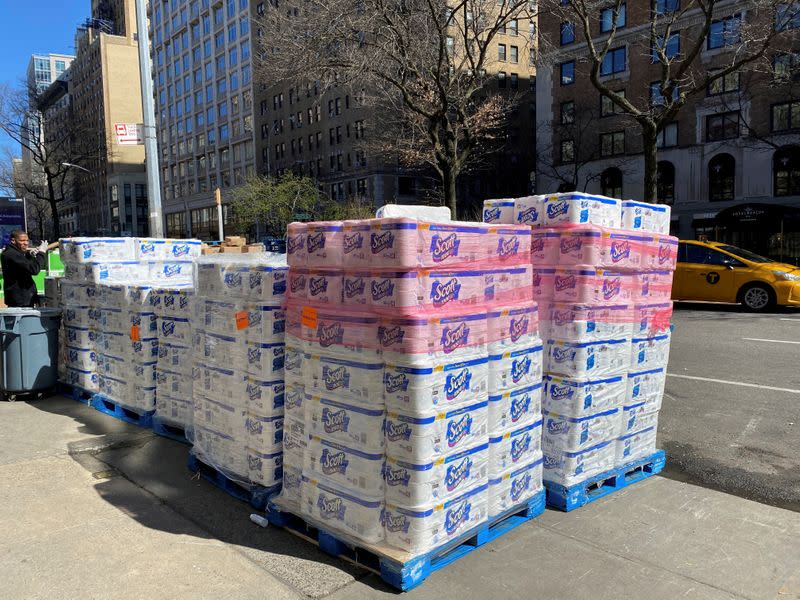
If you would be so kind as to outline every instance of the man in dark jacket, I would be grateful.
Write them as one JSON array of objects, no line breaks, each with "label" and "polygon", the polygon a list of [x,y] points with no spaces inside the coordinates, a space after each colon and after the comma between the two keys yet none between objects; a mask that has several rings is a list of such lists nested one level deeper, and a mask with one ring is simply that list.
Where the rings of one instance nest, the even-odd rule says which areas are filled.
[{"label": "man in dark jacket", "polygon": [[21,230],[12,231],[10,244],[4,249],[0,258],[5,290],[5,302],[8,307],[34,307],[39,305],[39,298],[33,276],[38,274],[45,267],[47,242],[43,242],[38,248],[29,249],[29,239],[27,234]]}]

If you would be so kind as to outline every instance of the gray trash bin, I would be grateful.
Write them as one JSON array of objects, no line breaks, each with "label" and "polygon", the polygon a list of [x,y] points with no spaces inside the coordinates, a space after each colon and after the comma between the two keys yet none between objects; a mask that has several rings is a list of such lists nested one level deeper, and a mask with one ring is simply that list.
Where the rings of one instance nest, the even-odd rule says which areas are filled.
[{"label": "gray trash bin", "polygon": [[58,330],[61,310],[56,309],[0,308],[0,391],[6,399],[12,399],[18,394],[43,391],[56,386],[58,374]]}]

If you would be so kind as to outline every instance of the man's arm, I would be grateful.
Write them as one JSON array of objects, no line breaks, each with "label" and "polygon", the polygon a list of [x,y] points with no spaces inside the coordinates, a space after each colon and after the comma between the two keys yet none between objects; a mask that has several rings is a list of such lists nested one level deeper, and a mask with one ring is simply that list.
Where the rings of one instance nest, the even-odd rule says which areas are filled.
[{"label": "man's arm", "polygon": [[8,263],[32,275],[36,275],[44,268],[46,256],[41,252],[34,255],[24,254],[17,252],[3,252],[4,262]]}]

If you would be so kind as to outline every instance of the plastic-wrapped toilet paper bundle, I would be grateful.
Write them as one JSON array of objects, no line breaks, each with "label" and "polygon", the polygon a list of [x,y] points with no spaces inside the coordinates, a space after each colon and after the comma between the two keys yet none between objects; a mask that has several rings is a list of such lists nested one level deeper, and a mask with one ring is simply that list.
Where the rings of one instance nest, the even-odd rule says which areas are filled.
[{"label": "plastic-wrapped toilet paper bundle", "polygon": [[483,223],[513,224],[515,221],[515,201],[512,199],[499,199],[497,200],[485,200],[483,207]]},{"label": "plastic-wrapped toilet paper bundle", "polygon": [[[287,291],[287,269],[284,257],[267,253],[215,255],[201,257],[197,262],[194,296],[195,324],[190,333],[193,381],[191,390],[194,408],[195,441],[193,450],[199,459],[246,486],[253,484],[269,488],[277,487],[286,475],[299,477],[302,469],[302,454],[293,461],[283,453],[284,440],[298,440],[305,443],[284,415],[286,388],[284,381],[287,356],[285,341],[285,316],[282,307]],[[298,359],[294,348],[289,348],[288,364],[291,372]],[[165,322],[171,323],[180,316],[165,316]]]},{"label": "plastic-wrapped toilet paper bundle", "polygon": [[661,204],[653,204],[626,200],[621,203],[622,228],[630,230],[665,234],[669,234],[671,221],[671,209],[669,205]]}]

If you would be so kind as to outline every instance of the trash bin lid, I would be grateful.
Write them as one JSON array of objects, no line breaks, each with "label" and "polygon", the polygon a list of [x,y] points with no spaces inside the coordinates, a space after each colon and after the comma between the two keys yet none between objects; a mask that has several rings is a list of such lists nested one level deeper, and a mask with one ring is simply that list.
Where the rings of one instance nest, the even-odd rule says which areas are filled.
[{"label": "trash bin lid", "polygon": [[52,317],[56,317],[61,314],[61,310],[54,308],[28,308],[14,307],[12,308],[0,308],[0,317],[7,316],[27,316]]}]

